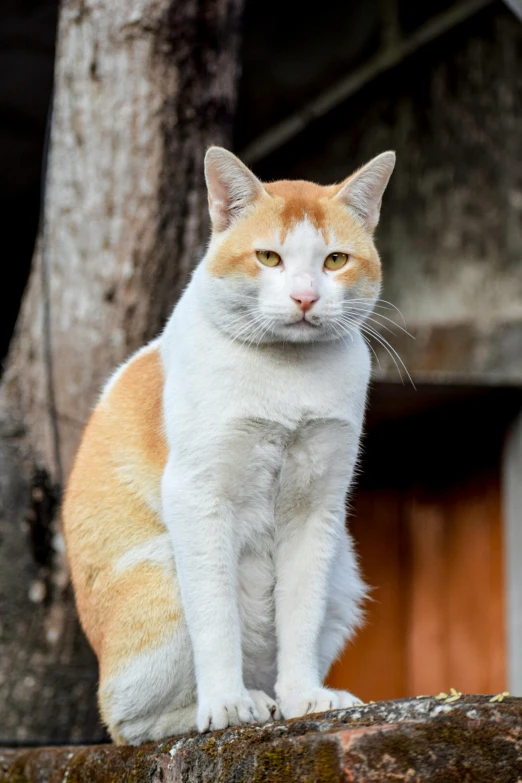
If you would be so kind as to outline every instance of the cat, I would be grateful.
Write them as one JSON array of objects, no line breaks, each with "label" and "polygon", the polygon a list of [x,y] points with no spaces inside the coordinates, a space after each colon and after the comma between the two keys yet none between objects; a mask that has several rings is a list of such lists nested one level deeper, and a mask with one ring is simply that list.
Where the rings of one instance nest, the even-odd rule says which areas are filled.
[{"label": "cat", "polygon": [[63,523],[76,600],[82,624],[100,663],[100,711],[114,742],[135,744],[196,730],[203,732],[243,723],[293,717],[361,703],[353,694],[322,685],[331,664],[361,622],[366,591],[345,521],[345,502],[357,459],[371,363],[360,329],[380,292],[381,264],[372,237],[379,219],[381,200],[396,160],[393,152],[384,152],[339,185],[323,186],[304,181],[261,182],[238,158],[223,148],[211,147],[206,153],[205,168],[212,231],[208,247],[161,335],[120,366],[106,385],[85,430],[69,480],[63,507]]}]

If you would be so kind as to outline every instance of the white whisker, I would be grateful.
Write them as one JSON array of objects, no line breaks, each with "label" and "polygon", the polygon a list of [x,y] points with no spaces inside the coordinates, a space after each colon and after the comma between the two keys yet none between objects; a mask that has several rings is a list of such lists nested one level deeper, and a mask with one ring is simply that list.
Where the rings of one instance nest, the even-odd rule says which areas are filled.
[{"label": "white whisker", "polygon": [[[391,319],[385,316],[380,313],[373,312],[373,315],[377,318],[383,319],[387,321],[395,326],[408,336],[413,339],[415,339],[414,335],[413,335],[405,328]],[[364,313],[369,311],[362,310],[355,308],[349,307],[348,312],[359,312]],[[367,319],[370,320],[375,321],[375,323],[379,323],[373,318],[371,318],[368,314]],[[394,332],[383,324],[382,327],[393,333]]]},{"label": "white whisker", "polygon": [[[369,304],[372,309],[375,308],[383,309],[387,310],[392,309],[396,311],[400,316],[405,326],[406,326],[406,321],[401,311],[397,306],[390,302],[386,300],[379,298],[375,300],[368,298],[356,298],[348,300],[348,304],[354,303],[365,304]],[[384,304],[377,304],[382,303]]]},{"label": "white whisker", "polygon": [[416,388],[409,372],[404,362],[398,353],[384,337],[371,327],[363,323],[361,329],[373,337],[386,349],[396,366],[402,381],[404,383],[400,369],[395,357],[398,359],[414,389]]},{"label": "white whisker", "polygon": [[[364,323],[358,325],[359,329],[375,339],[388,353],[393,361],[403,384],[404,384],[404,381],[401,370],[395,357],[397,357],[413,387],[416,388],[404,362],[398,353],[388,341],[372,327]],[[344,316],[341,320],[342,323],[353,326],[354,322],[348,316]]]},{"label": "white whisker", "polygon": [[262,314],[254,314],[243,327],[238,331],[231,333],[232,338],[236,340],[240,340],[243,335],[262,321],[264,320]]}]

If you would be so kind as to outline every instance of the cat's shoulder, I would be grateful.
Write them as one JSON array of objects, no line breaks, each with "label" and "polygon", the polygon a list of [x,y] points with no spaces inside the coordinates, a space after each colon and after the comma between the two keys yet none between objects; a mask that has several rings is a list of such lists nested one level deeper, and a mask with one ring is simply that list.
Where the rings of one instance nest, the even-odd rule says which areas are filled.
[{"label": "cat's shoulder", "polygon": [[160,338],[156,338],[135,352],[116,368],[103,386],[99,399],[100,402],[106,401],[115,394],[119,396],[123,395],[140,396],[144,393],[157,391],[158,387],[163,385],[163,365],[160,350]]}]

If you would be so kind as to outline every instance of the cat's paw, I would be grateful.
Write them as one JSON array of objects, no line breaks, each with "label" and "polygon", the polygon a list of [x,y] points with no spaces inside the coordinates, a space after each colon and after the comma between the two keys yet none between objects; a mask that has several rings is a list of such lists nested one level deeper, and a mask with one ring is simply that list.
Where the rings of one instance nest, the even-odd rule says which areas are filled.
[{"label": "cat's paw", "polygon": [[282,715],[286,719],[303,716],[303,715],[351,707],[362,703],[359,699],[346,691],[331,690],[327,688],[313,688],[308,691],[300,692],[294,692],[279,700]]},{"label": "cat's paw", "polygon": [[276,702],[265,693],[259,690],[249,690],[248,692],[256,707],[260,722],[272,721],[281,719],[281,713]]},{"label": "cat's paw", "polygon": [[364,703],[362,700],[355,696],[351,693],[347,691],[341,690],[333,690],[337,697],[338,701],[337,706],[333,709],[345,709],[357,706],[363,705]]},{"label": "cat's paw", "polygon": [[254,701],[247,691],[237,693],[225,693],[206,699],[201,700],[198,705],[197,724],[198,731],[204,732],[223,729],[237,724],[258,722],[260,718]]}]

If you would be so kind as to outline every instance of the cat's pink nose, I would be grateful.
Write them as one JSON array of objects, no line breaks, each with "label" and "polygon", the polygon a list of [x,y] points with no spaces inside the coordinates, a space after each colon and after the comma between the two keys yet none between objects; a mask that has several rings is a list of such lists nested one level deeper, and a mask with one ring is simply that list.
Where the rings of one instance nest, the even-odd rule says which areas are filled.
[{"label": "cat's pink nose", "polygon": [[315,293],[311,292],[307,293],[301,292],[290,296],[299,306],[303,313],[306,313],[319,298],[319,296]]}]

